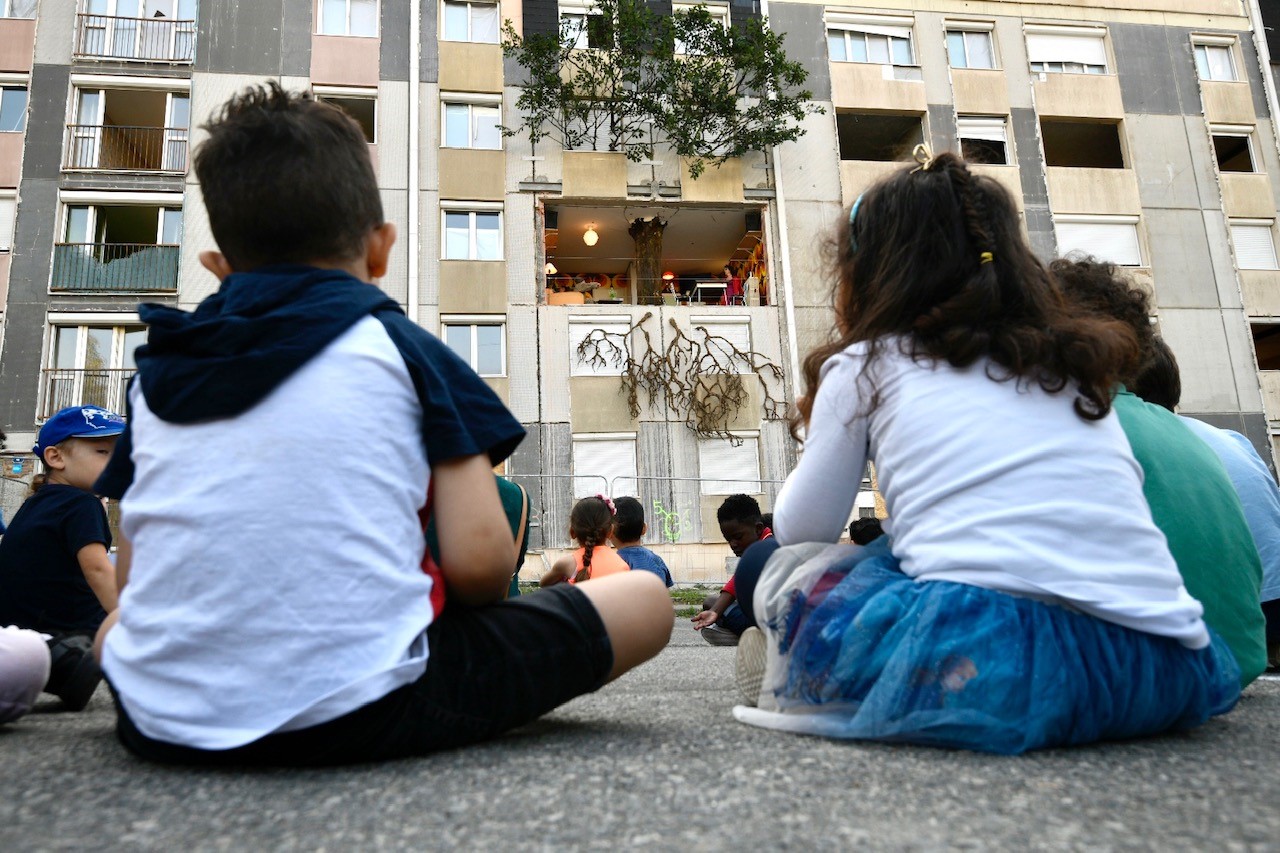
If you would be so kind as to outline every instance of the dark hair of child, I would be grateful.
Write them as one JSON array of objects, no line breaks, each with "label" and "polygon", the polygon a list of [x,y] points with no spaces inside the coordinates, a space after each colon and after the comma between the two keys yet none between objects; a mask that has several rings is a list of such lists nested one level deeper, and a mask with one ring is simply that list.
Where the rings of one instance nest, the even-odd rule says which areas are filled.
[{"label": "dark hair of child", "polygon": [[750,496],[745,494],[737,494],[727,497],[717,510],[717,522],[721,524],[730,521],[736,521],[749,526],[761,522],[761,512],[758,502]]},{"label": "dark hair of child", "polygon": [[[1084,419],[1100,419],[1110,411],[1112,390],[1122,373],[1132,368],[1139,353],[1131,331],[1117,321],[1073,313],[1047,270],[1022,237],[1016,207],[1010,194],[995,179],[973,174],[960,158],[948,151],[920,166],[901,170],[876,184],[862,196],[852,225],[842,220],[837,233],[834,297],[838,328],[834,340],[815,349],[804,361],[805,395],[797,401],[798,415],[792,426],[796,434],[809,419],[823,363],[856,342],[868,342],[869,349],[861,377],[869,377],[888,335],[900,335],[903,355],[964,368],[985,357],[993,363],[987,372],[993,380],[1035,384],[1053,394],[1073,384],[1077,392],[1074,409]],[[878,393],[870,393],[865,414],[878,406]]]},{"label": "dark hair of child", "polygon": [[859,545],[866,545],[883,535],[883,529],[879,518],[859,518],[850,523],[849,530],[850,539],[853,543]]},{"label": "dark hair of child", "polygon": [[773,515],[770,511],[769,513],[762,513],[760,517],[762,522],[766,528],[772,529],[773,525]]},{"label": "dark hair of child", "polygon": [[625,496],[615,499],[614,535],[619,542],[636,542],[643,536],[644,528],[644,507],[636,497]]},{"label": "dark hair of child", "polygon": [[582,567],[575,576],[575,582],[581,582],[590,578],[590,565],[594,548],[606,542],[613,527],[614,517],[607,503],[599,497],[587,497],[578,501],[572,509],[570,517],[570,534],[585,549]]},{"label": "dark hair of child", "polygon": [[350,260],[362,254],[368,233],[383,224],[383,212],[369,150],[358,124],[337,108],[314,100],[309,93],[289,93],[272,81],[233,97],[204,128],[209,134],[194,156],[194,169],[200,183],[213,237],[234,270],[246,271],[268,264]]},{"label": "dark hair of child", "polygon": [[1134,283],[1130,277],[1113,264],[1093,257],[1082,257],[1078,259],[1057,259],[1049,267],[1069,305],[1100,317],[1117,320],[1127,325],[1137,338],[1140,356],[1133,370],[1120,376],[1120,381],[1128,383],[1142,370],[1152,354],[1152,349],[1156,334],[1149,317],[1151,308],[1149,295]]},{"label": "dark hair of child", "polygon": [[1130,388],[1135,395],[1148,402],[1165,408],[1172,412],[1180,402],[1181,392],[1180,370],[1175,355],[1166,343],[1160,337],[1155,337],[1152,343],[1152,355],[1143,371],[1135,378]]}]

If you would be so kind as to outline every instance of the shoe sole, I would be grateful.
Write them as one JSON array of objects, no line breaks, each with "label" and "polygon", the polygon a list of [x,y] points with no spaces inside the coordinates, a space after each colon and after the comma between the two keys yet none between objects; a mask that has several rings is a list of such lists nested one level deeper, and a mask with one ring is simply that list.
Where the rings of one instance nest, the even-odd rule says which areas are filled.
[{"label": "shoe sole", "polygon": [[730,631],[723,629],[704,628],[699,633],[706,642],[714,646],[734,646],[739,644],[739,638]]},{"label": "shoe sole", "polygon": [[64,705],[70,711],[81,711],[87,706],[103,678],[102,671],[90,653],[86,654],[77,664],[58,694]]},{"label": "shoe sole", "polygon": [[736,660],[735,671],[737,686],[744,703],[749,706],[757,707],[766,667],[767,641],[761,630],[755,627],[749,627],[739,638]]}]

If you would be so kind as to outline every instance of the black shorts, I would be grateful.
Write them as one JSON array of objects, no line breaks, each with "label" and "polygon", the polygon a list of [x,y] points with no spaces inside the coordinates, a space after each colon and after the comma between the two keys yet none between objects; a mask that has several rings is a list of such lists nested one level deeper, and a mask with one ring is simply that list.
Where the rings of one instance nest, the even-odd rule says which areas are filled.
[{"label": "black shorts", "polygon": [[307,765],[363,762],[413,756],[483,741],[531,721],[574,697],[596,690],[605,683],[613,665],[613,653],[603,623],[587,596],[571,585],[563,584],[528,595],[479,608],[449,607],[428,627],[428,663],[423,677],[339,718],[302,730],[270,734],[250,744],[227,750],[202,750],[155,740],[139,732],[116,697],[118,739],[132,752],[145,759],[166,763],[240,765]]}]

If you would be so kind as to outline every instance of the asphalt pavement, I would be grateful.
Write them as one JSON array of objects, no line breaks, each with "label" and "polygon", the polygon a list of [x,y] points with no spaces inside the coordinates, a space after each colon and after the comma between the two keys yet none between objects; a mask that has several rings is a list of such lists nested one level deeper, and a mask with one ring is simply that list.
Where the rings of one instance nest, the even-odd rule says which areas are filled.
[{"label": "asphalt pavement", "polygon": [[646,848],[662,850],[994,848],[1236,850],[1280,850],[1280,679],[1255,682],[1234,712],[1190,733],[1008,758],[929,748],[836,742],[751,729],[731,719],[733,648],[708,647],[680,618],[671,644],[659,657],[591,696],[579,698],[531,725],[487,745],[389,764],[314,770],[201,770],[148,766],[126,755],[113,736],[114,715],[104,687],[83,714],[59,713],[55,699],[0,732],[0,850],[292,850]]}]

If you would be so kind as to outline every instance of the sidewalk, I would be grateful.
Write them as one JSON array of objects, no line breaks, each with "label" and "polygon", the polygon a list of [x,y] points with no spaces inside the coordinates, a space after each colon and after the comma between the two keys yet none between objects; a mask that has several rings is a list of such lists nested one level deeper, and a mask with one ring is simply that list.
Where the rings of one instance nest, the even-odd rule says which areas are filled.
[{"label": "sidewalk", "polygon": [[982,847],[1272,849],[1280,842],[1280,679],[1257,682],[1232,714],[1190,734],[1008,758],[922,748],[840,743],[749,729],[731,719],[733,649],[709,647],[681,619],[669,647],[660,657],[620,680],[493,744],[418,760],[341,769],[240,772],[156,768],[133,761],[115,742],[110,702],[103,687],[84,714],[38,713],[0,729],[0,844],[5,851],[81,849],[517,849],[645,847],[698,853],[702,850]]}]

